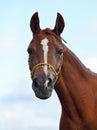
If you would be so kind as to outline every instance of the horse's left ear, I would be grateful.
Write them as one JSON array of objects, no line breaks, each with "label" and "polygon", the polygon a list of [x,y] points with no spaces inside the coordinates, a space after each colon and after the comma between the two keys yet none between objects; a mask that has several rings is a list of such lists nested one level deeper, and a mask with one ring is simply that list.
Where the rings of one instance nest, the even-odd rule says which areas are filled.
[{"label": "horse's left ear", "polygon": [[36,12],[32,17],[30,21],[30,26],[31,30],[33,33],[34,34],[40,31],[40,25],[39,21],[38,12]]},{"label": "horse's left ear", "polygon": [[53,30],[52,31],[58,35],[60,35],[62,32],[65,26],[65,23],[63,18],[61,14],[57,13],[57,17],[55,26]]}]

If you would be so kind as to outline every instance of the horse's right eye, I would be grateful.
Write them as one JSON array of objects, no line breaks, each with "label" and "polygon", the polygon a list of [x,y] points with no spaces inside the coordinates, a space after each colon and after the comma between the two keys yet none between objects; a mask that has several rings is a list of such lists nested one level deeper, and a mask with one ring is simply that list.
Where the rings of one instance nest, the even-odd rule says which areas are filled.
[{"label": "horse's right eye", "polygon": [[28,48],[27,53],[28,51],[29,56],[30,55],[34,52],[32,48]]}]

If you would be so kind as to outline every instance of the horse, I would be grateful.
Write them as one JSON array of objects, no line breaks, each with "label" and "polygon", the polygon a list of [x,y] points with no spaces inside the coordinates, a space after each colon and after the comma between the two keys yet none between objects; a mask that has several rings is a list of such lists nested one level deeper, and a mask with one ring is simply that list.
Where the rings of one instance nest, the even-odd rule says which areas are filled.
[{"label": "horse", "polygon": [[32,89],[33,89],[36,96],[37,97],[41,99],[48,99],[52,94],[53,89],[55,90],[59,99],[61,105],[62,111],[61,117],[60,119],[59,130],[97,130],[97,74],[93,72],[85,66],[75,54],[62,42],[61,33],[62,33],[65,26],[65,22],[63,16],[59,13],[57,13],[57,15],[54,29],[47,28],[45,29],[41,29],[40,27],[40,23],[39,19],[38,12],[37,12],[32,15],[30,22],[30,27],[33,34],[33,37],[29,45],[27,50],[29,55],[28,60],[29,68],[31,73],[32,85]]}]

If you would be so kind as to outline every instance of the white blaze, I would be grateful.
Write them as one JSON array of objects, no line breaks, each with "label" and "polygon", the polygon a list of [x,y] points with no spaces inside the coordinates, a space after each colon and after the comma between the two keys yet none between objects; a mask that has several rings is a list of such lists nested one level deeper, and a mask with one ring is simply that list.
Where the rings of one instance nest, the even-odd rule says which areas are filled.
[{"label": "white blaze", "polygon": [[[44,63],[48,64],[47,63],[47,59],[48,49],[48,40],[49,39],[45,38],[43,40],[42,39],[40,44],[43,46],[44,58]],[[44,71],[47,76],[47,74],[48,72],[47,67],[48,66],[44,66]]]}]

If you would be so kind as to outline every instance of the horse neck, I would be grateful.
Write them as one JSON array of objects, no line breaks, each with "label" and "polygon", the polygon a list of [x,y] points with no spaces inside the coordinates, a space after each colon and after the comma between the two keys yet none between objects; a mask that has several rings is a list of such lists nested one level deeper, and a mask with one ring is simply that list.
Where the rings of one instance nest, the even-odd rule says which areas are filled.
[{"label": "horse neck", "polygon": [[[77,57],[71,50],[67,49],[66,53],[65,51],[63,57],[63,61],[62,72],[65,72],[61,74],[63,75],[62,76],[65,81],[69,80],[70,79],[74,80],[75,77],[76,79],[76,77],[81,79],[85,79],[86,78],[87,80],[88,76],[87,78],[88,74],[87,76],[88,70]],[[76,81],[75,83],[77,83]]]},{"label": "horse neck", "polygon": [[[84,109],[80,107],[82,107],[82,106],[81,102],[80,104],[81,96],[82,96],[86,93],[88,88],[84,89],[86,88],[84,87],[86,86],[81,84],[85,84],[86,80],[88,80],[89,77],[87,68],[83,65],[79,59],[68,49],[65,53],[64,51],[63,59],[63,63],[61,73],[55,87],[55,91],[57,92],[59,98],[62,105],[63,111],[71,118],[73,118],[81,116],[80,109]],[[83,90],[85,89],[85,91]]]}]

